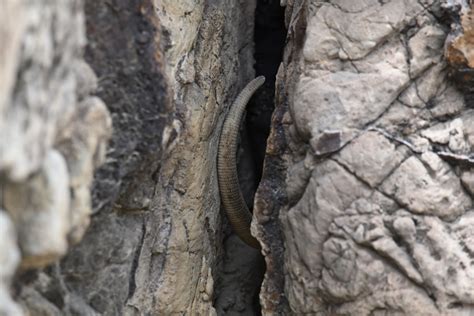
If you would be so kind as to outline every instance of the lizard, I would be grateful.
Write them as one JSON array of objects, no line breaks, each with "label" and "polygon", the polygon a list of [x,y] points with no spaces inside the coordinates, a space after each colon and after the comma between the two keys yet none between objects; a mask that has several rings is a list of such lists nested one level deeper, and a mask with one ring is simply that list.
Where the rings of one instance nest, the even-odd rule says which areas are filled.
[{"label": "lizard", "polygon": [[260,249],[260,243],[251,235],[250,228],[252,217],[241,192],[239,185],[237,170],[236,153],[240,126],[247,103],[256,90],[265,82],[265,76],[259,76],[248,83],[234,101],[227,115],[223,124],[219,141],[217,159],[217,170],[219,190],[223,207],[229,221],[234,231],[245,243],[254,248]]}]

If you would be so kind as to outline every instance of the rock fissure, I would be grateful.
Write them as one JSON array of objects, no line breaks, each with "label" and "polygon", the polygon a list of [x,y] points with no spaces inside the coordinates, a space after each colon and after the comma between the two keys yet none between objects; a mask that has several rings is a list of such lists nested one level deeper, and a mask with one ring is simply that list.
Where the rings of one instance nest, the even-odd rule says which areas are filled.
[{"label": "rock fissure", "polygon": [[[264,84],[255,94],[248,104],[245,119],[240,136],[240,144],[237,157],[239,166],[238,171],[239,184],[246,202],[251,210],[255,192],[260,181],[265,154],[266,142],[270,129],[270,122],[274,106],[274,94],[275,78],[282,56],[282,51],[286,32],[283,23],[283,9],[279,5],[279,1],[257,1],[254,24],[255,70],[256,76],[263,75],[266,79]],[[219,314],[231,313],[240,309],[240,313],[246,314],[253,310],[252,315],[260,315],[260,310],[258,294],[261,285],[264,268],[263,259],[259,253],[243,245],[236,237],[231,235],[225,241],[225,253],[222,278],[217,282],[215,291],[217,295],[215,306]],[[225,271],[230,269],[236,271],[231,273]]]}]

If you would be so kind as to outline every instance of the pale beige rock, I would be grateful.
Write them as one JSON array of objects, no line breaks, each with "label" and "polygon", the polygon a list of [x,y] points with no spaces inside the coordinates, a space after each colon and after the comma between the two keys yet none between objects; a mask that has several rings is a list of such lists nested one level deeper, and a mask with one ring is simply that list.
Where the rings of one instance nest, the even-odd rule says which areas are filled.
[{"label": "pale beige rock", "polygon": [[462,214],[470,208],[472,204],[471,199],[466,194],[462,188],[458,178],[447,163],[443,162],[436,154],[428,152],[421,155],[420,159],[413,156],[403,162],[400,166],[382,185],[382,190],[394,198],[412,212],[416,214],[432,215],[441,217],[446,220],[452,220]]},{"label": "pale beige rock", "polygon": [[69,177],[66,162],[61,154],[54,150],[49,150],[43,165],[39,171],[33,175],[24,183],[5,183],[4,188],[4,204],[13,220],[18,231],[20,248],[22,252],[22,268],[42,267],[60,258],[67,251],[67,234],[70,228],[69,215],[70,198],[69,187]]},{"label": "pale beige rock", "polygon": [[321,269],[324,265],[323,260],[318,252],[313,250],[322,248],[328,235],[328,227],[335,218],[340,215],[357,199],[370,196],[370,189],[351,175],[347,173],[343,167],[333,161],[329,160],[315,167],[304,193],[299,202],[282,215],[282,220],[287,238],[287,248],[285,255],[288,278],[297,282],[291,282],[287,288],[288,297],[295,310],[303,311],[316,310],[322,308],[321,303],[317,297],[318,280],[321,276]]},{"label": "pale beige rock", "polygon": [[471,196],[474,196],[474,173],[471,171],[464,171],[461,175],[461,182],[464,188],[468,191]]},{"label": "pale beige rock", "polygon": [[334,151],[340,148],[354,137],[358,129],[374,120],[389,108],[390,104],[394,101],[409,79],[407,75],[393,68],[393,72],[389,70],[383,74],[360,74],[342,71],[334,73],[326,72],[313,72],[311,77],[302,76],[297,85],[295,105],[299,110],[294,112],[295,123],[301,134],[307,136],[311,135],[311,144],[316,154],[328,152],[320,143],[325,143],[325,134],[330,131],[339,134],[336,144],[329,152]]},{"label": "pale beige rock", "polygon": [[[6,101],[6,125],[1,125],[0,154],[0,174],[6,185],[5,207],[12,214],[17,214],[16,223],[24,256],[24,267],[32,267],[49,262],[64,253],[67,246],[82,239],[92,213],[91,201],[95,201],[94,220],[82,243],[77,244],[63,260],[41,271],[28,271],[25,278],[18,277],[17,298],[31,315],[118,315],[159,314],[216,315],[214,283],[219,277],[219,260],[222,256],[222,221],[215,171],[215,156],[221,125],[231,101],[244,83],[253,78],[253,38],[255,1],[148,1],[138,5],[125,1],[109,2],[73,0],[22,1],[26,3],[27,29],[20,36],[23,45],[18,57],[14,95]],[[114,119],[113,145],[105,161],[105,145],[111,133],[111,121],[105,105],[91,93],[113,101],[108,104]],[[82,57],[85,42],[84,9],[87,13],[89,45],[86,57],[101,78],[97,79]],[[107,164],[99,171],[93,198],[89,192],[95,170],[104,160]],[[51,151],[63,156],[53,170],[49,167]],[[231,300],[250,302],[254,293],[240,293]],[[20,217],[25,209],[30,212],[28,218]],[[68,207],[59,207],[69,198]],[[39,248],[45,243],[54,249]],[[45,222],[49,222],[49,231],[44,230]],[[30,202],[25,196],[36,198]]]},{"label": "pale beige rock", "polygon": [[88,97],[97,90],[98,84],[98,80],[93,70],[90,65],[83,60],[80,59],[75,61],[74,68],[74,74],[75,72],[77,82],[76,91],[78,99],[81,100]]},{"label": "pale beige rock", "polygon": [[13,223],[6,213],[0,208],[0,315],[5,316],[16,315],[21,316],[23,313],[19,306],[14,302],[10,295],[9,287],[20,260],[20,252],[17,245],[16,234]]},{"label": "pale beige rock", "polygon": [[421,117],[420,118],[420,114],[422,110],[404,105],[401,102],[395,101],[388,111],[378,120],[378,125],[382,127],[387,132],[391,134],[395,135],[399,133],[405,136],[413,134],[416,130],[428,127],[429,122]]},{"label": "pale beige rock", "polygon": [[434,107],[429,111],[435,119],[443,119],[447,117],[453,117],[457,115],[463,111],[465,106],[462,93],[452,85],[447,85],[445,84],[439,88],[438,92],[434,100]]},{"label": "pale beige rock", "polygon": [[[196,40],[199,26],[203,18],[205,4],[205,0],[188,0],[176,2],[172,0],[156,1],[156,11],[164,28],[169,32],[170,48],[167,52],[168,75],[173,86],[175,82],[175,76],[178,71],[183,78],[189,77],[183,81],[191,82],[194,78],[192,78],[195,71],[194,68],[192,47]],[[185,61],[183,65],[185,67],[179,67],[180,61]],[[185,69],[186,75],[183,75],[183,68]]]},{"label": "pale beige rock", "polygon": [[[17,50],[13,58],[19,58],[18,65],[22,70],[16,78],[15,87],[15,92],[8,100],[2,111],[2,121],[0,128],[3,137],[0,138],[0,168],[12,181],[24,181],[29,175],[40,167],[47,151],[53,144],[57,126],[57,121],[73,109],[76,101],[76,75],[73,68],[70,64],[80,58],[80,53],[85,42],[83,18],[81,14],[75,14],[73,1],[31,1],[23,2],[24,8],[21,13],[24,18],[24,32],[17,36],[21,36],[21,49]],[[57,27],[53,34],[52,30],[54,23],[63,23],[69,27]],[[60,49],[64,52],[62,58],[58,58],[56,49]],[[62,47],[58,48],[57,43],[65,43]],[[14,34],[17,32],[15,24],[14,31],[7,29]],[[51,71],[56,67],[59,71]],[[10,140],[15,139],[14,145]]]},{"label": "pale beige rock", "polygon": [[[83,4],[80,0],[43,1],[7,0],[0,3],[0,35],[2,42],[0,49],[0,149],[0,204],[11,218],[15,227],[8,231],[9,237],[2,236],[1,240],[7,242],[8,238],[17,240],[21,251],[21,268],[26,269],[42,267],[60,259],[68,250],[68,238],[78,240],[87,226],[89,218],[81,219],[81,233],[73,232],[71,206],[79,205],[90,213],[91,198],[89,193],[93,171],[104,159],[106,142],[110,132],[110,118],[104,104],[96,99],[89,99],[90,95],[97,86],[97,80],[93,71],[84,61],[82,56],[85,43],[85,32]],[[77,144],[83,142],[85,148],[80,154],[80,159],[93,161],[79,169],[68,163],[76,158],[76,152],[59,152],[55,143],[59,135],[71,134]],[[37,305],[24,304],[27,297],[20,294],[35,291],[17,280],[16,289],[26,315],[37,315],[47,311],[54,312],[59,310],[44,298],[37,300]],[[9,292],[10,278],[0,277],[0,290],[2,294],[1,308],[10,308],[2,295]],[[95,113],[80,127],[67,121],[78,115]],[[77,106],[79,100],[86,104],[88,99],[97,103],[93,111],[86,111],[84,106]],[[16,253],[18,246],[13,243],[2,248],[1,254]],[[76,185],[78,178],[85,179],[76,193],[71,185]],[[21,311],[15,309],[5,315],[21,315]],[[88,138],[81,138],[77,134],[87,134]],[[74,127],[82,131],[71,132]],[[14,273],[17,263],[9,275]]]},{"label": "pale beige rock", "polygon": [[[0,4],[0,36],[2,40],[0,51],[0,150],[0,204],[14,221],[15,229],[9,231],[10,238],[17,239],[21,252],[21,268],[26,269],[42,267],[60,259],[66,252],[70,241],[79,241],[88,225],[91,205],[90,189],[94,168],[104,161],[106,144],[110,134],[111,119],[105,105],[98,98],[90,98],[90,94],[97,88],[97,78],[92,70],[82,58],[85,41],[85,30],[83,4],[81,0],[42,1],[6,0]],[[31,287],[19,283],[15,285],[26,314],[60,313],[55,307]],[[66,149],[60,152],[57,143],[68,139],[82,149],[77,151]],[[22,293],[35,293],[37,304],[24,304],[29,299]],[[8,291],[9,280],[2,277],[0,281],[1,292]],[[10,245],[12,252],[17,251],[17,245]],[[18,311],[5,314],[9,315],[21,315]],[[7,307],[7,303],[0,303],[1,308]]]},{"label": "pale beige rock", "polygon": [[[436,25],[431,25],[429,24],[420,28],[414,36],[409,39],[408,46],[411,53],[410,64],[410,77],[413,78],[417,77],[420,73],[429,67],[440,63],[442,54],[442,50],[446,36],[446,34],[442,29],[442,28]],[[439,80],[439,77],[435,76],[427,76],[427,78],[431,79]]]},{"label": "pale beige rock", "polygon": [[44,297],[37,291],[33,289],[29,288],[24,288],[20,294],[20,298],[23,306],[27,311],[25,316],[42,315],[46,315],[57,316],[61,315],[61,311],[51,302]]},{"label": "pale beige rock", "polygon": [[321,4],[322,6],[315,14],[310,16],[308,25],[307,36],[303,50],[304,57],[309,62],[315,62],[335,58],[356,60],[364,57],[372,51],[376,46],[405,25],[411,19],[424,9],[418,2],[402,0],[391,1],[382,5],[379,1],[371,0],[354,4],[354,1],[345,0]]},{"label": "pale beige rock", "polygon": [[11,280],[12,276],[15,271],[20,258],[20,253],[17,246],[17,242],[15,229],[13,223],[5,211],[0,209],[0,231],[1,235],[0,242],[0,264],[0,278],[3,282],[7,281],[8,282]]},{"label": "pale beige rock", "polygon": [[[69,240],[72,244],[80,241],[90,222],[89,217],[92,213],[91,206],[90,188],[93,178],[93,171],[104,162],[106,151],[107,142],[111,135],[112,129],[112,124],[109,113],[103,101],[96,97],[89,97],[78,104],[77,109],[72,113],[70,117],[62,122],[59,129],[60,131],[56,138],[55,144],[59,151],[66,157],[69,176],[69,184],[71,192],[70,219],[70,229]],[[82,88],[87,91],[92,88]]]},{"label": "pale beige rock", "polygon": [[19,61],[19,56],[21,41],[21,37],[26,23],[24,13],[23,3],[21,1],[5,0],[0,3],[0,33],[2,44],[0,48],[0,110],[0,131],[4,124],[5,112],[7,105],[6,103],[9,99],[15,83],[15,74]]},{"label": "pale beige rock", "polygon": [[[465,127],[464,118],[458,118],[446,123],[438,124],[425,130],[421,131],[421,135],[427,138],[432,142],[446,146],[451,151],[459,154],[470,153],[472,145],[466,141],[466,135],[464,135]],[[466,120],[466,125],[468,126],[472,125]]]},{"label": "pale beige rock", "polygon": [[395,145],[390,142],[386,137],[376,132],[367,132],[358,137],[344,148],[336,158],[339,162],[345,166],[361,179],[372,187],[375,187],[383,181],[404,159],[407,155],[405,148],[401,148],[401,150],[397,150]]},{"label": "pale beige rock", "polygon": [[469,111],[465,111],[461,118],[463,123],[463,126],[462,133],[465,137],[465,141],[468,145],[470,150],[474,149],[474,125],[472,124],[471,123],[474,118],[474,111],[472,110],[467,110]]},{"label": "pale beige rock", "polygon": [[[470,229],[473,187],[471,154],[473,149],[474,119],[461,94],[449,79],[443,54],[446,29],[437,19],[443,14],[440,1],[351,1],[337,0],[321,3],[309,3],[294,0],[287,5],[287,15],[290,32],[284,61],[280,69],[277,95],[289,95],[279,99],[270,144],[281,147],[279,159],[269,158],[273,166],[279,166],[284,170],[261,180],[268,182],[282,176],[286,177],[286,201],[273,204],[273,211],[279,211],[284,243],[284,266],[279,272],[286,275],[282,289],[266,289],[269,294],[283,293],[288,300],[289,315],[470,315],[472,311],[474,277],[471,263],[473,234]],[[264,223],[256,229],[267,243],[274,246],[266,237],[274,236]],[[262,306],[274,306],[274,297],[262,296]],[[298,25],[308,21],[304,35],[299,33]],[[290,118],[282,119],[284,110],[287,105]],[[285,140],[274,136],[285,130]],[[264,198],[269,199],[278,194],[270,192]],[[279,308],[284,309],[285,302],[280,302]]]},{"label": "pale beige rock", "polygon": [[[166,52],[166,68],[174,103],[179,113],[179,121],[175,121],[165,130],[164,143],[170,145],[166,158],[162,161],[160,177],[150,208],[155,214],[147,225],[146,232],[135,275],[136,290],[127,300],[126,313],[133,313],[137,310],[143,313],[151,312],[165,315],[178,314],[214,315],[221,306],[214,308],[213,302],[219,294],[210,289],[215,280],[217,251],[220,247],[215,235],[221,222],[219,197],[216,174],[216,153],[220,130],[227,108],[242,85],[255,76],[248,60],[252,60],[253,16],[255,1],[237,3],[216,2],[211,5],[202,0],[181,2],[171,1],[156,2],[156,8],[159,19],[167,33],[170,45]],[[161,254],[165,263],[157,270],[149,270],[158,258],[157,253]],[[236,300],[231,296],[222,299]]]},{"label": "pale beige rock", "polygon": [[[430,64],[423,69],[426,72],[425,75],[415,79],[411,85],[400,95],[399,100],[405,105],[422,109],[428,107],[430,103],[434,104],[433,100],[442,89],[440,89],[443,83],[443,78],[445,78],[445,64],[441,62],[435,66]],[[429,48],[425,47],[423,48],[427,49]],[[437,57],[441,59],[441,56]],[[428,66],[432,66],[429,69]]]}]

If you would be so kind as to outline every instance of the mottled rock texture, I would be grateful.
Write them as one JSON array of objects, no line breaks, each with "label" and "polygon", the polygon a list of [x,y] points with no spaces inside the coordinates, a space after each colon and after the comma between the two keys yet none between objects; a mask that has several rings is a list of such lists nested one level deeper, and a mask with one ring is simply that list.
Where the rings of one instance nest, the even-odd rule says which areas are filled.
[{"label": "mottled rock texture", "polygon": [[[327,315],[470,315],[473,311],[474,266],[472,262],[472,176],[470,156],[474,148],[472,109],[466,106],[465,94],[450,78],[444,47],[453,11],[448,2],[439,1],[367,0],[295,1],[286,2],[287,45],[277,81],[276,106],[267,147],[264,175],[256,196],[254,230],[262,244],[268,267],[261,293],[262,314]],[[464,7],[462,20],[466,38],[471,27],[469,10]],[[462,52],[461,39],[454,44]],[[467,60],[472,52],[464,50]]]},{"label": "mottled rock texture", "polygon": [[[105,1],[85,0],[29,1],[8,1],[0,6],[0,34],[8,39],[0,49],[0,75],[2,79],[0,94],[0,171],[3,187],[1,205],[6,211],[7,238],[0,246],[8,250],[0,261],[7,263],[0,271],[0,302],[8,302],[10,311],[18,308],[8,295],[8,287],[18,259],[15,241],[17,237],[22,256],[22,268],[14,282],[15,298],[30,315],[214,315],[216,310],[230,313],[244,311],[255,314],[253,298],[256,293],[253,264],[261,259],[256,251],[249,253],[244,246],[228,246],[246,259],[247,270],[228,267],[223,245],[225,221],[221,216],[215,164],[220,130],[227,110],[239,90],[253,77],[253,19],[255,1],[206,1],[200,0],[172,1]],[[218,299],[213,287],[229,288],[229,282],[220,282],[223,275],[234,284],[244,279],[251,286],[229,292]],[[233,236],[228,243],[240,244]],[[105,164],[95,170],[106,155]],[[94,175],[92,197],[89,188]],[[104,143],[111,136],[107,151]],[[67,252],[61,261],[51,264]],[[4,63],[3,56],[12,59]]]},{"label": "mottled rock texture", "polygon": [[18,288],[22,310],[8,298],[8,286],[18,266],[20,274],[27,269],[41,268],[56,261],[66,254],[68,247],[80,240],[89,223],[91,213],[90,192],[94,169],[104,161],[106,144],[111,133],[111,121],[109,113],[101,99],[91,96],[96,87],[96,76],[83,59],[83,50],[86,43],[82,2],[77,0],[59,1],[16,1],[4,0],[0,6],[0,83],[0,192],[1,240],[0,315],[20,315],[24,312],[34,314],[40,313],[28,307],[38,301],[33,296],[23,299],[26,292]]},{"label": "mottled rock texture", "polygon": [[[225,114],[237,93],[253,76],[253,38],[255,1],[153,0],[136,1],[54,0],[4,0],[0,6],[0,315],[258,315],[255,281],[261,279],[262,257],[229,233],[221,213],[215,165],[218,140]],[[255,198],[252,231],[262,245],[266,271],[259,297],[263,315],[468,315],[474,312],[474,279],[472,238],[474,115],[472,108],[472,13],[466,1],[350,0],[310,1],[284,0],[287,36],[283,59],[276,78],[275,109],[266,149],[263,177]],[[247,132],[240,151],[241,185],[249,205],[257,182],[266,130],[257,117],[269,117],[272,95],[263,95],[264,106],[251,105]],[[273,47],[261,33],[256,55]],[[258,61],[257,72],[271,76],[274,72]],[[267,32],[286,32],[277,24]]]},{"label": "mottled rock texture", "polygon": [[474,81],[474,11],[472,11],[472,3],[460,0],[447,1],[444,5],[445,9],[450,12],[451,22],[451,31],[446,40],[445,51],[445,56],[447,61],[451,67],[450,72],[452,76],[457,83],[459,87],[465,94],[465,100],[468,106],[472,106],[474,91],[473,85]]}]

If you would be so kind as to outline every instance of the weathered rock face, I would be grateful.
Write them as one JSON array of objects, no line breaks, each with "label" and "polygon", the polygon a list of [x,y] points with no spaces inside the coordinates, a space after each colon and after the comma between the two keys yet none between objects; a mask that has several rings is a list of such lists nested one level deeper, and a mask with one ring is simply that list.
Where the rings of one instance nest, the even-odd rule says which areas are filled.
[{"label": "weathered rock face", "polygon": [[[474,147],[472,110],[466,106],[464,96],[449,79],[443,48],[449,29],[445,23],[448,11],[439,1],[308,1],[288,1],[286,11],[289,40],[277,82],[277,108],[274,114],[272,132],[268,142],[266,166],[255,204],[257,217],[253,229],[263,244],[268,269],[261,295],[264,314],[367,315],[382,314],[433,315],[456,315],[472,313],[474,274],[470,242],[472,222],[472,183],[470,154]],[[284,243],[283,266],[279,255],[283,250],[279,235],[281,231]]]},{"label": "weathered rock face", "polygon": [[[31,2],[5,0],[0,6],[0,186],[0,315],[171,315],[258,314],[255,283],[263,269],[259,251],[246,249],[234,235],[224,240],[226,220],[221,217],[215,164],[220,130],[227,110],[240,88],[253,77],[253,38],[255,1],[134,1],[57,0]],[[285,0],[288,35],[283,60],[276,79],[276,106],[266,150],[263,177],[256,195],[252,231],[261,243],[267,269],[259,301],[264,315],[365,315],[382,314],[455,315],[471,313],[474,300],[471,234],[474,181],[471,153],[474,145],[474,111],[468,106],[472,101],[472,13],[464,1],[350,0],[315,1]],[[244,169],[240,180],[249,203],[260,171],[253,161],[262,160],[260,151],[266,132],[259,118],[271,113],[270,96],[264,94],[265,106],[250,106],[248,126],[252,126],[239,156]],[[260,61],[256,71],[271,76],[274,72]],[[256,54],[274,46],[264,43]],[[277,25],[272,30],[284,31]]]},{"label": "weathered rock face", "polygon": [[[0,281],[1,314],[14,315],[19,308],[8,295],[8,287],[19,260],[16,238],[21,247],[21,269],[15,281],[15,297],[28,315],[143,315],[197,314],[203,315],[244,310],[252,313],[252,296],[255,289],[237,295],[235,291],[218,299],[214,309],[214,285],[222,274],[228,274],[238,282],[239,273],[223,267],[223,226],[215,167],[218,141],[225,113],[239,90],[253,77],[253,16],[256,1],[144,1],[137,3],[131,1],[60,0],[32,2],[7,1],[1,8],[0,34],[9,40],[0,49],[0,77],[5,84],[0,89],[0,133],[9,136],[0,138],[0,166],[2,189],[0,223],[2,229]],[[105,163],[96,173],[91,198],[90,189],[94,170],[104,159],[105,141],[111,136]],[[43,269],[34,269],[58,260],[67,250],[67,255],[58,263]],[[249,265],[245,278],[250,281],[256,273]],[[254,251],[248,258],[252,262],[259,261],[258,252]],[[24,18],[10,19],[17,12],[23,13]],[[88,41],[83,62],[83,54],[86,36]],[[3,56],[12,59],[3,63]],[[248,255],[240,248],[239,255]]]},{"label": "weathered rock face", "polygon": [[[79,241],[88,225],[91,213],[90,190],[94,169],[103,162],[105,155],[105,145],[111,133],[111,122],[108,110],[100,99],[90,95],[96,88],[96,76],[83,59],[82,54],[85,43],[84,17],[81,1],[6,1],[0,5],[0,36],[2,43],[0,50],[0,179],[1,254],[0,265],[0,315],[21,315],[22,311],[9,297],[8,287],[14,273],[20,264],[20,273],[26,269],[39,268],[56,261],[65,254],[69,246]],[[34,293],[20,290],[20,296],[26,312],[30,302],[35,302]]]}]

